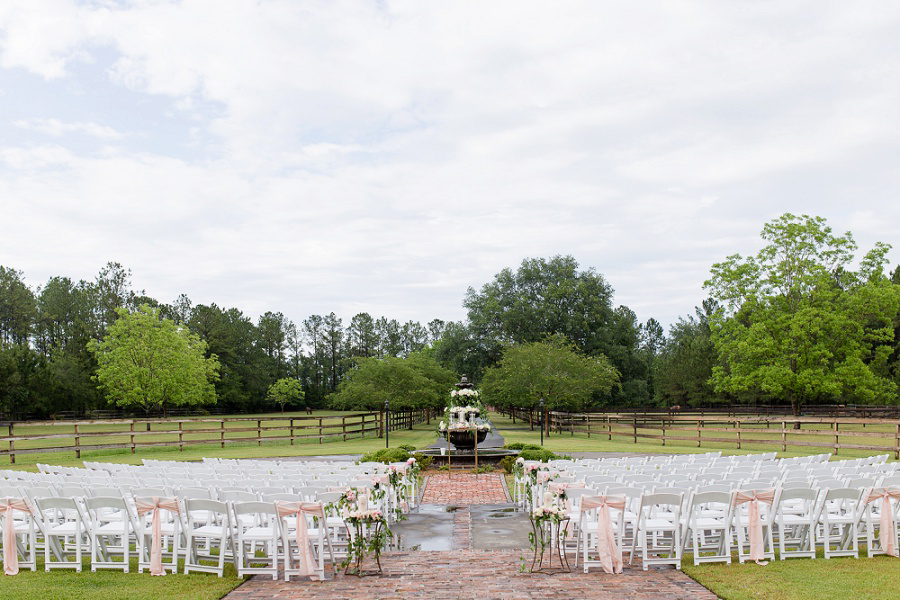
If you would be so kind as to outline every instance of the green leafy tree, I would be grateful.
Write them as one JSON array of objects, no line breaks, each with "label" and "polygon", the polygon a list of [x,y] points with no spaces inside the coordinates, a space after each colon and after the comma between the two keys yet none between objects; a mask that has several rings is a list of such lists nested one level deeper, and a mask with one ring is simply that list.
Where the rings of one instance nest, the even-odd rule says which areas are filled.
[{"label": "green leafy tree", "polygon": [[12,344],[22,345],[26,344],[32,329],[36,314],[36,302],[34,294],[24,282],[22,272],[0,266],[0,340]]},{"label": "green leafy tree", "polygon": [[702,306],[695,309],[695,316],[689,315],[685,318],[680,318],[670,329],[669,335],[660,353],[656,369],[656,395],[657,403],[663,406],[697,406],[725,399],[715,394],[711,380],[713,367],[716,363],[716,350],[711,338],[710,319],[717,309],[717,305],[714,300],[708,299],[703,302]]},{"label": "green leafy tree", "polygon": [[301,404],[305,395],[301,385],[298,380],[291,378],[281,378],[269,387],[267,396],[270,402],[279,405],[282,413],[286,405],[291,405],[295,406]]},{"label": "green leafy tree", "polygon": [[387,399],[392,410],[407,410],[427,408],[442,408],[446,402],[447,395],[456,380],[455,374],[441,366],[428,355],[415,353],[408,357],[360,358],[356,366],[346,374],[337,391],[329,397],[331,407],[340,410],[380,410]]},{"label": "green leafy tree", "polygon": [[119,406],[135,406],[143,408],[146,412],[161,408],[164,413],[168,406],[195,405],[214,403],[216,399],[213,382],[217,379],[219,363],[215,356],[205,357],[206,344],[199,337],[176,325],[173,321],[160,318],[158,309],[142,305],[133,314],[124,309],[118,309],[118,319],[110,325],[102,342],[91,341],[89,348],[96,356],[98,364],[96,379],[110,401]]},{"label": "green leafy tree", "polygon": [[717,392],[739,393],[756,389],[772,398],[789,401],[796,416],[805,402],[844,399],[855,402],[896,402],[897,385],[889,376],[888,361],[893,347],[893,321],[900,309],[900,290],[883,273],[889,246],[879,243],[864,257],[857,272],[849,269],[856,246],[851,234],[835,235],[822,217],[784,215],[766,224],[761,237],[768,243],[753,257],[732,256],[712,266],[712,277],[704,285],[724,307],[711,318],[711,336],[722,364],[713,367],[712,380]]},{"label": "green leafy tree", "polygon": [[[516,343],[540,342],[548,335],[563,335],[586,355],[606,357],[620,374],[621,382],[596,400],[598,404],[620,404],[639,405],[648,403],[652,393],[646,356],[641,352],[641,326],[634,312],[625,306],[612,307],[613,289],[592,267],[582,271],[573,256],[556,256],[549,259],[531,258],[524,260],[516,271],[504,269],[479,291],[469,288],[464,304],[468,311],[467,340],[459,340],[460,329],[444,333],[455,337],[442,347],[438,355],[447,364],[464,362],[476,365],[494,366],[499,360],[505,346]],[[453,348],[468,355],[462,359],[448,355]],[[471,370],[472,375],[478,380],[478,370]]]},{"label": "green leafy tree", "polygon": [[523,343],[510,346],[506,349],[499,364],[486,371],[480,387],[485,403],[497,407],[536,408],[542,396],[548,408],[554,410],[582,410],[596,394],[608,394],[619,382],[619,373],[603,355],[588,356],[584,354],[562,336],[552,336],[540,342]]}]

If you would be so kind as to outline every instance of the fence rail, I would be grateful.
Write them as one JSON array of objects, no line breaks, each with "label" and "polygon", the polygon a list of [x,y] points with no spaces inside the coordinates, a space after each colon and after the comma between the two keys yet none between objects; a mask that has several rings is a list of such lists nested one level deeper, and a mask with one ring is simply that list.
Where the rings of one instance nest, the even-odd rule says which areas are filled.
[{"label": "fence rail", "polygon": [[[183,419],[141,419],[31,422],[0,422],[0,446],[0,456],[8,456],[13,465],[17,455],[35,453],[60,452],[74,452],[76,458],[81,458],[81,451],[105,449],[129,449],[133,455],[139,448],[177,446],[181,452],[185,446],[203,444],[224,446],[242,443],[267,443],[288,441],[292,445],[298,442],[344,441],[369,435],[382,437],[384,429],[384,415],[381,411],[331,416],[245,417]],[[406,425],[417,420],[422,415],[406,415],[402,413],[392,413],[390,421]]]},{"label": "fence rail", "polygon": [[636,443],[640,440],[659,440],[663,447],[668,442],[688,442],[702,448],[704,444],[735,444],[736,449],[755,445],[780,446],[784,453],[791,447],[808,448],[820,448],[838,455],[841,449],[870,450],[893,453],[896,460],[900,458],[900,420],[894,419],[831,418],[825,417],[748,417],[665,415],[601,413],[566,413],[550,411],[547,418],[548,433],[597,435],[606,437],[608,441],[626,439]]}]

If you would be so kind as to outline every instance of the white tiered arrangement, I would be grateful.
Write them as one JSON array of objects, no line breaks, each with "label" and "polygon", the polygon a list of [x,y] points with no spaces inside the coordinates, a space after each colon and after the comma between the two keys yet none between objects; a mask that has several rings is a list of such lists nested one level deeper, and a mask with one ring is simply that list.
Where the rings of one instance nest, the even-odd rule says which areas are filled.
[{"label": "white tiered arrangement", "polygon": [[485,420],[486,412],[479,398],[479,392],[469,387],[465,387],[451,391],[451,398],[449,406],[445,410],[446,421],[442,420],[439,424],[439,432],[458,448],[471,448],[475,445],[476,435],[479,442],[483,441],[492,428],[490,422]]}]

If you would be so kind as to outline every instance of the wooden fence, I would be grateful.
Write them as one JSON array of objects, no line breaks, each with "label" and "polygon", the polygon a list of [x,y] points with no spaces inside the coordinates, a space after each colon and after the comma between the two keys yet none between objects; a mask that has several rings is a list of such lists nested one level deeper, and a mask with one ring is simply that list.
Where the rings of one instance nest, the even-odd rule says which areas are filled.
[{"label": "wooden fence", "polygon": [[900,419],[865,419],[851,418],[839,419],[820,417],[732,417],[668,416],[641,414],[581,413],[566,413],[550,411],[548,417],[548,433],[569,434],[581,433],[591,437],[597,435],[606,437],[608,441],[626,439],[636,443],[640,440],[659,440],[663,447],[668,442],[680,442],[701,447],[705,444],[734,444],[736,449],[757,445],[779,446],[784,453],[790,448],[819,448],[837,455],[843,449],[872,450],[894,454],[895,459],[900,459]]},{"label": "wooden fence", "polygon": [[[252,417],[241,417],[186,419],[146,419],[28,422],[0,422],[0,447],[0,456],[8,456],[13,465],[17,454],[56,452],[74,452],[76,458],[81,458],[81,451],[105,449],[129,449],[133,455],[139,448],[169,446],[177,446],[181,452],[185,446],[204,444],[221,446],[252,443],[258,444],[289,441],[291,446],[296,442],[310,443],[351,439],[369,435],[382,437],[384,429],[383,412],[369,412],[334,416]],[[396,413],[398,421],[405,424],[416,419],[418,415],[405,416],[401,413]]]}]

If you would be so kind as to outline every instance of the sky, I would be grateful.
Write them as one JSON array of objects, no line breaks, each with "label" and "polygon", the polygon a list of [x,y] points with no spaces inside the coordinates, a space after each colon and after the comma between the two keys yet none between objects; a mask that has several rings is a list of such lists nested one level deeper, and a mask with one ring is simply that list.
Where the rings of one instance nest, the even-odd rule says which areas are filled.
[{"label": "sky", "polygon": [[[0,264],[21,271],[33,289],[55,276],[92,280],[108,261],[130,268],[134,287],[165,303],[184,293],[195,303],[238,308],[254,320],[265,311],[279,311],[295,322],[332,311],[347,322],[358,311],[405,321],[464,320],[464,294],[528,258],[567,255],[603,275],[615,292],[614,303],[669,326],[702,302],[711,266],[731,254],[758,252],[762,225],[786,212],[823,216],[837,233],[852,232],[863,254],[878,241],[900,245],[900,3],[895,1],[639,2],[356,0],[3,0],[0,4]],[[900,262],[900,247],[889,254],[892,266]]]}]

